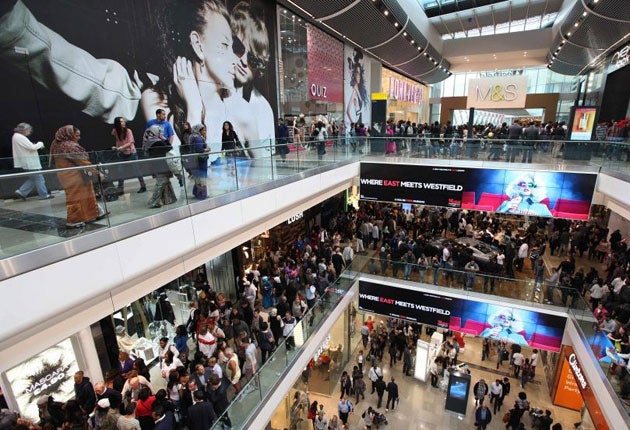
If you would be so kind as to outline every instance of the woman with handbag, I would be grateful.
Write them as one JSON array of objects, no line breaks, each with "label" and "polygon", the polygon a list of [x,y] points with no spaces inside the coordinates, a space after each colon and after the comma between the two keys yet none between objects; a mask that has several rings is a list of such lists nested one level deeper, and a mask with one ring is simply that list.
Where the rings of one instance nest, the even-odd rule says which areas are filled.
[{"label": "woman with handbag", "polygon": [[67,220],[66,227],[73,228],[85,227],[85,223],[100,219],[107,215],[104,211],[100,211],[96,199],[92,181],[100,176],[97,168],[91,165],[88,154],[79,143],[81,134],[79,129],[71,125],[67,125],[58,129],[50,148],[51,162],[58,169],[65,169],[80,166],[91,166],[84,169],[63,170],[57,172],[57,176],[64,189],[66,197]]},{"label": "woman with handbag", "polygon": [[143,138],[143,148],[149,157],[157,160],[150,161],[150,166],[156,181],[154,190],[148,204],[150,208],[159,208],[163,205],[171,204],[178,200],[171,184],[170,179],[173,175],[165,157],[172,147],[163,137],[159,125],[153,125],[146,129]]},{"label": "woman with handbag", "polygon": [[222,127],[222,150],[230,167],[229,173],[231,177],[235,175],[236,162],[236,158],[245,157],[245,155],[237,134],[236,133],[231,122],[225,121]]},{"label": "woman with handbag", "polygon": [[196,165],[191,171],[194,178],[193,195],[200,200],[207,198],[207,186],[208,164],[208,156],[209,148],[206,142],[206,127],[202,124],[197,124],[192,127],[192,132],[189,140],[191,152],[194,153],[199,154],[196,158]]}]

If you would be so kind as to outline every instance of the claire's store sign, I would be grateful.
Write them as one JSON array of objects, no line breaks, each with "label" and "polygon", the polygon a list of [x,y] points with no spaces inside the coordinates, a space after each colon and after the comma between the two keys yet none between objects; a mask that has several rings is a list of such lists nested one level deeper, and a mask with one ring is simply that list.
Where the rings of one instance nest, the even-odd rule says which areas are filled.
[{"label": "claire's store sign", "polygon": [[574,353],[569,355],[568,360],[570,366],[574,374],[576,381],[580,384],[581,389],[585,389],[588,385],[578,361]]},{"label": "claire's store sign", "polygon": [[389,78],[389,82],[388,99],[395,99],[399,101],[404,101],[411,102],[415,104],[420,104],[423,99],[423,90],[422,86],[391,76]]},{"label": "claire's store sign", "polygon": [[480,78],[470,79],[468,86],[467,108],[524,108],[526,103],[527,87],[528,82],[526,76],[501,76],[503,77]]},{"label": "claire's store sign", "polygon": [[629,44],[617,51],[613,56],[611,60],[611,64],[614,70],[622,68],[630,63],[630,44]]}]

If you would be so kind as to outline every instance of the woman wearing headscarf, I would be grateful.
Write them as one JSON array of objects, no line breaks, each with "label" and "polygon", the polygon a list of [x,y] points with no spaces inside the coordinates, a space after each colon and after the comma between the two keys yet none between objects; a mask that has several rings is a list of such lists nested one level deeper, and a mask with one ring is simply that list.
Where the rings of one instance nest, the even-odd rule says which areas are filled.
[{"label": "woman wearing headscarf", "polygon": [[143,138],[143,142],[142,147],[149,157],[159,159],[150,162],[151,169],[156,180],[155,187],[149,203],[149,207],[154,208],[159,208],[163,205],[174,203],[177,199],[169,179],[173,176],[164,156],[173,148],[163,137],[159,125],[154,125],[146,129]]},{"label": "woman wearing headscarf", "polygon": [[[99,215],[99,208],[96,201],[92,180],[97,178],[98,170],[94,166],[84,169],[61,170],[57,172],[57,176],[64,189],[66,197],[67,220],[66,226],[72,228],[84,227],[86,223],[100,218],[106,214]],[[58,129],[50,148],[51,162],[58,169],[64,169],[79,166],[91,166],[88,153],[79,143],[80,137],[80,130],[72,125],[67,125]]]},{"label": "woman wearing headscarf", "polygon": [[191,153],[200,154],[196,158],[196,162],[192,171],[195,183],[194,182],[193,193],[194,197],[201,200],[207,198],[207,180],[208,158],[207,152],[210,150],[206,142],[206,127],[202,124],[196,124],[191,128],[190,145]]}]

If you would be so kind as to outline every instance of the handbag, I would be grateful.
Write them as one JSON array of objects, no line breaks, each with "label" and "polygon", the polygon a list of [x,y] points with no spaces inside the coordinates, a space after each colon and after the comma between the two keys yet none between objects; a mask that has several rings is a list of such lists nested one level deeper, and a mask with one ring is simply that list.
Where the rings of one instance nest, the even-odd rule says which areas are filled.
[{"label": "handbag", "polygon": [[508,423],[510,419],[510,412],[506,412],[503,416],[502,420],[504,423]]}]

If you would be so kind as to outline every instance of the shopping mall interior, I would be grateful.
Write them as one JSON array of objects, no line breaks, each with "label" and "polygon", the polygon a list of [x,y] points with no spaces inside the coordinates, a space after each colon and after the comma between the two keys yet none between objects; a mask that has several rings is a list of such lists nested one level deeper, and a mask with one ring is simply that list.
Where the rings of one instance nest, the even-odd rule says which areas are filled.
[{"label": "shopping mall interior", "polygon": [[630,309],[630,2],[623,0],[148,0],[77,1],[7,0],[0,3],[0,79],[8,84],[0,106],[0,273],[0,420],[4,429],[267,429],[271,430],[408,429],[630,429]]}]

